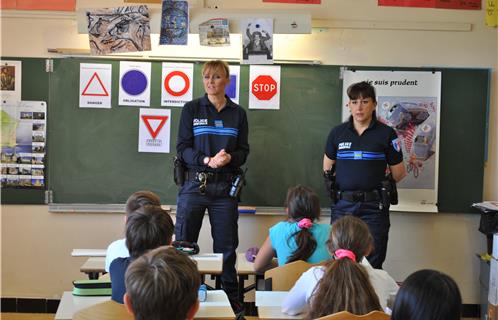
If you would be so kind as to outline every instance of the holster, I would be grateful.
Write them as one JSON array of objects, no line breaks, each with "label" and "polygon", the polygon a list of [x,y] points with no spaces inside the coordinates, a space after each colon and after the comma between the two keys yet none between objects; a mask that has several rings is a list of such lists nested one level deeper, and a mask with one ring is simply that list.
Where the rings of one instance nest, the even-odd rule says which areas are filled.
[{"label": "holster", "polygon": [[396,183],[394,179],[393,178],[391,173],[389,173],[381,183],[380,191],[381,201],[381,202],[383,206],[388,208],[391,204],[394,205],[398,204],[398,197]]},{"label": "holster", "polygon": [[173,160],[174,166],[174,171],[173,169],[174,177],[174,181],[177,186],[183,186],[183,185],[185,181],[185,174],[187,169],[183,161],[177,156],[175,156]]},{"label": "holster", "polygon": [[325,188],[334,205],[337,203],[338,199],[337,194],[338,196],[337,184],[336,186],[335,180],[336,182],[335,171],[335,166],[334,164],[330,170],[328,170],[324,171],[324,180]]}]

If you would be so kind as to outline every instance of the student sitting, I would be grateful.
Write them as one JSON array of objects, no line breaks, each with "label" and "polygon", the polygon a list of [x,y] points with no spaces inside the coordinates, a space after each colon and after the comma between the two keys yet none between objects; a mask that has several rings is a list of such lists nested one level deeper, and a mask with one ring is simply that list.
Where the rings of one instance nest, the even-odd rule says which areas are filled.
[{"label": "student sitting", "polygon": [[132,261],[148,251],[157,247],[171,244],[174,230],[173,222],[168,212],[157,206],[147,205],[134,211],[128,216],[126,224],[126,244],[131,256],[127,258],[118,258],[113,261],[110,266],[110,275],[112,287],[112,300],[123,304],[123,296],[125,292],[125,285],[124,278],[126,269]]},{"label": "student sitting", "polygon": [[124,299],[126,307],[129,313],[133,314],[136,320],[155,320],[168,319],[177,320],[192,319],[199,308],[198,291],[200,284],[200,275],[194,261],[184,254],[171,247],[160,247],[145,254],[137,259],[129,266],[125,276],[126,292]]},{"label": "student sitting", "polygon": [[[124,221],[126,225],[127,216],[132,212],[143,206],[148,205],[154,205],[159,206],[161,205],[159,197],[154,193],[150,191],[137,191],[130,196],[127,201],[125,207],[125,217]],[[107,249],[105,263],[105,271],[109,272],[110,265],[113,260],[120,257],[124,258],[129,257],[129,253],[126,244],[126,239],[125,238],[114,241],[110,244]]]},{"label": "student sitting", "polygon": [[373,248],[373,239],[367,225],[361,219],[351,216],[344,216],[336,221],[332,226],[329,239],[327,243],[329,251],[335,257],[322,266],[316,266],[303,273],[284,300],[282,306],[282,311],[287,314],[294,315],[307,311],[306,318],[315,318],[343,311],[348,311],[354,314],[363,315],[375,310],[383,310],[386,306],[389,294],[397,291],[398,287],[395,281],[383,270],[373,269],[365,258]]},{"label": "student sitting", "polygon": [[456,320],[461,318],[461,296],[458,286],[452,278],[438,271],[425,269],[418,271],[410,275],[403,283],[396,297],[393,307],[391,319],[396,320]]},{"label": "student sitting", "polygon": [[288,190],[286,201],[287,220],[278,223],[269,229],[269,235],[262,246],[254,260],[254,270],[261,272],[267,269],[273,257],[277,256],[279,266],[287,263],[299,260],[303,260],[312,263],[317,263],[331,258],[326,247],[326,242],[330,228],[330,224],[320,224],[316,223],[320,216],[320,208],[319,199],[316,193],[312,189],[299,185]]}]

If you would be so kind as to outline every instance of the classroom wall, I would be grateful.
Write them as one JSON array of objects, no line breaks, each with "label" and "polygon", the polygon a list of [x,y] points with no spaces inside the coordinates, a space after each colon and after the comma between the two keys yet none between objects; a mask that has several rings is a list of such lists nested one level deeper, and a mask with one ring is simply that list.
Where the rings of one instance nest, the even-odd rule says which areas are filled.
[{"label": "classroom wall", "polygon": [[[325,0],[325,8],[314,13],[315,17],[337,21],[405,21],[424,22],[428,24],[457,22],[472,23],[471,32],[314,28],[312,35],[275,35],[275,59],[319,60],[323,63],[335,65],[424,66],[490,68],[492,72],[488,138],[488,160],[485,165],[484,200],[498,199],[498,78],[498,30],[484,26],[484,11],[401,8],[378,8],[376,0],[355,1],[343,0]],[[69,257],[72,248],[103,248],[111,241],[120,237],[122,232],[122,214],[67,213],[63,214],[48,213],[48,206],[2,205],[1,210],[1,274],[2,297],[35,297],[58,298],[64,290],[70,290],[72,280],[84,277],[78,270],[84,259]],[[464,303],[479,303],[478,261],[474,254],[485,250],[484,236],[478,232],[479,216],[466,214],[392,213],[392,225],[387,259],[385,267],[397,280],[402,280],[412,271],[422,268],[433,268],[441,270],[453,276],[461,287]],[[1,56],[48,57],[47,48],[88,48],[88,36],[76,34],[76,23],[72,16],[43,14],[10,16],[2,12],[1,25]],[[208,48],[197,46],[197,35],[190,35],[188,47],[170,46],[158,49],[154,44],[154,54],[165,56],[236,58],[240,57],[240,35],[232,35],[232,47]],[[273,216],[243,216],[240,220],[240,250],[262,243],[269,227],[283,217]],[[205,1],[222,6],[240,6],[242,2],[249,7],[261,6],[259,0],[237,1]],[[202,249],[208,251],[211,242],[209,228],[206,223],[201,232],[201,243],[207,243]],[[157,44],[157,36],[153,35],[152,42]]]}]

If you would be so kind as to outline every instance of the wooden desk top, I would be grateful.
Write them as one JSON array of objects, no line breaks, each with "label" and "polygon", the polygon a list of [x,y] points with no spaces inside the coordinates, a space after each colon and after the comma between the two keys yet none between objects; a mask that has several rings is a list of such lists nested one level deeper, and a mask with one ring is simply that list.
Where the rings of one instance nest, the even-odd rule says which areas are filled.
[{"label": "wooden desk top", "polygon": [[106,253],[106,249],[73,249],[71,253],[71,256],[76,257],[105,257],[107,252]]},{"label": "wooden desk top", "polygon": [[[197,319],[234,319],[235,315],[231,307],[226,293],[222,290],[209,290],[207,293],[207,300],[200,303],[200,307],[195,317]],[[79,296],[73,296],[72,292],[68,291],[63,293],[57,312],[54,318],[56,320],[71,320],[76,312],[91,306],[110,300],[110,296],[99,297]]]},{"label": "wooden desk top", "polygon": [[282,302],[288,292],[286,291],[256,291],[256,297],[255,302],[258,309],[258,314],[260,319],[302,319],[302,316],[292,316],[282,313],[281,308]]},{"label": "wooden desk top", "polygon": [[[198,269],[201,274],[212,274],[217,275],[222,273],[223,259],[222,254],[207,253],[205,254],[199,254],[191,256],[197,263]],[[85,262],[80,268],[80,271],[86,273],[94,272],[103,273],[105,272],[105,257],[89,257]]]}]

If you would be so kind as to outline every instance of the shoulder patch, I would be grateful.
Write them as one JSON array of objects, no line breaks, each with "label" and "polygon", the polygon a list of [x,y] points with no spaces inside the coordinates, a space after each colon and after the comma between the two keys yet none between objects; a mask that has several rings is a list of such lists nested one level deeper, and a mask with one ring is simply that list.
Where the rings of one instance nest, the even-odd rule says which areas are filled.
[{"label": "shoulder patch", "polygon": [[391,142],[394,149],[398,152],[402,151],[401,150],[401,146],[400,143],[399,138],[395,138],[397,139],[392,140],[392,142]]}]

